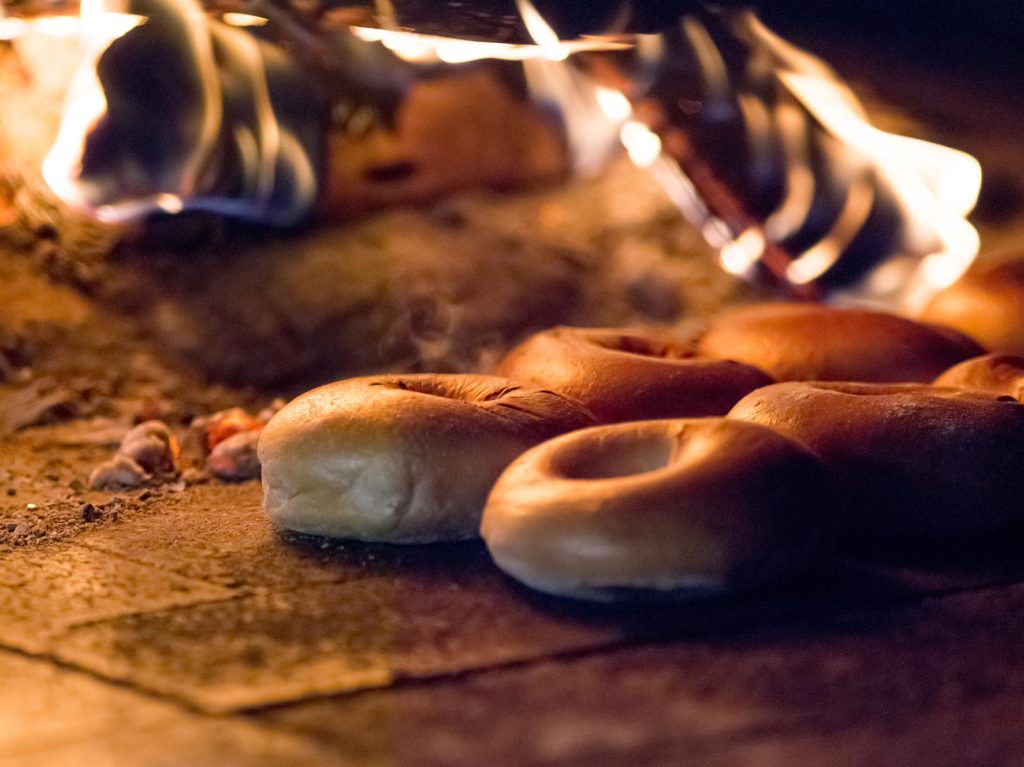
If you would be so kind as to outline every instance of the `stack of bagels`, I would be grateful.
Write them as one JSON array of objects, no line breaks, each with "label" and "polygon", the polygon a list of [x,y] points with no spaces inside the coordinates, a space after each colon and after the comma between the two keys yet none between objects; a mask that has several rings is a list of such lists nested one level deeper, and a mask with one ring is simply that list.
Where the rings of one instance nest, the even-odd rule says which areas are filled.
[{"label": "stack of bagels", "polygon": [[[556,328],[537,334],[510,352],[492,376],[427,374],[349,379],[313,390],[284,407],[266,426],[259,443],[267,512],[277,526],[302,533],[397,543],[420,543],[482,536],[498,566],[517,580],[545,592],[596,600],[656,594],[685,597],[730,593],[795,578],[841,547],[928,543],[993,532],[1024,521],[1024,356],[1024,281],[1021,268],[1019,305],[997,329],[991,316],[979,321],[982,289],[970,286],[963,300],[939,294],[921,323],[886,313],[803,304],[761,304],[721,315],[696,341],[682,341],[666,330]],[[990,352],[955,327],[983,340]]]}]

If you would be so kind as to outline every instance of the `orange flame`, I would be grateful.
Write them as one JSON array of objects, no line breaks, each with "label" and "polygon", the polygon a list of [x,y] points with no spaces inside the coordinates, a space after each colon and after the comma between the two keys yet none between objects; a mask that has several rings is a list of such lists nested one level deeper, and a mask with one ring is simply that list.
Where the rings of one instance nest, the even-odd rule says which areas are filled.
[{"label": "orange flame", "polygon": [[[846,180],[846,198],[828,233],[785,266],[784,277],[795,286],[809,285],[832,267],[863,228],[871,212],[879,181],[891,192],[900,209],[903,228],[900,249],[859,287],[837,298],[858,302],[879,302],[913,313],[935,292],[955,282],[973,262],[981,246],[977,232],[966,218],[977,202],[982,176],[980,164],[967,153],[921,140],[886,133],[871,125],[859,100],[826,64],[773,35],[752,13],[738,15],[740,36],[772,57],[776,77],[816,122],[848,149],[831,159],[836,173]],[[602,89],[599,100],[607,117],[621,126],[620,138],[633,162],[652,171],[690,220],[700,227],[711,244],[720,248],[720,263],[728,272],[747,276],[771,246],[797,231],[806,221],[818,190],[807,156],[807,120],[792,103],[768,106],[747,93],[732,93],[727,69],[713,41],[699,24],[683,22],[682,31],[693,51],[706,89],[706,111],[732,97],[743,115],[754,160],[771,157],[780,148],[785,157],[786,193],[781,203],[762,224],[736,233],[709,211],[690,182],[674,162],[662,157],[660,137],[633,117],[629,101],[620,93]]]},{"label": "orange flame", "polygon": [[[977,202],[982,176],[979,162],[961,151],[885,132],[871,125],[857,97],[826,64],[775,36],[750,12],[730,16],[730,33],[770,64],[770,75],[792,99],[761,99],[739,87],[709,32],[695,17],[683,17],[677,30],[692,53],[705,91],[704,114],[734,108],[741,114],[752,162],[768,165],[782,156],[785,194],[763,221],[726,221],[716,215],[677,162],[663,151],[662,138],[634,114],[630,101],[622,92],[601,86],[567,59],[582,51],[636,49],[643,58],[664,55],[662,36],[637,36],[628,41],[592,38],[563,41],[529,0],[516,0],[519,14],[533,40],[532,44],[491,43],[410,33],[395,29],[352,27],[358,39],[380,43],[399,57],[412,62],[457,64],[487,58],[521,61],[533,96],[559,104],[576,168],[585,175],[600,169],[611,144],[619,140],[636,166],[649,170],[681,210],[719,251],[721,266],[732,274],[749,276],[770,250],[802,230],[823,190],[808,153],[812,132],[822,131],[841,148],[829,151],[828,161],[841,189],[836,213],[819,239],[783,262],[777,271],[793,286],[809,286],[832,269],[863,230],[880,195],[895,199],[901,224],[897,251],[841,300],[882,302],[911,311],[962,275],[977,255],[980,237],[966,218]],[[93,195],[79,176],[88,131],[106,114],[107,104],[95,63],[109,46],[144,20],[123,12],[127,0],[82,0],[80,18],[56,17],[34,21],[0,18],[0,39],[22,35],[29,25],[46,34],[79,36],[85,59],[74,80],[60,133],[42,168],[47,182],[65,201],[87,210]],[[220,97],[209,40],[195,40],[204,89],[203,124],[197,147],[179,174],[179,187],[92,211],[105,220],[118,221],[156,209],[174,213],[188,206],[209,150],[222,130]],[[300,152],[296,141],[280,127],[258,82],[253,88],[259,119],[254,133],[235,136],[260,195],[268,194],[273,182],[275,158]],[[261,26],[268,20],[246,13],[227,13],[221,20],[233,27]],[[224,42],[240,58],[261,66],[239,39]],[[290,158],[294,167],[306,167],[298,156]],[[307,186],[316,188],[311,169]]]},{"label": "orange flame", "polygon": [[[113,42],[122,37],[144,21],[141,17],[125,14],[108,6],[105,0],[82,0],[79,18],[61,17],[60,34],[76,34],[81,44],[83,58],[70,84],[68,98],[57,137],[42,166],[43,177],[52,190],[63,200],[79,210],[88,210],[88,204],[82,190],[74,181],[80,172],[85,140],[89,130],[99,122],[107,110],[107,101],[96,72],[96,66],[100,58]],[[48,34],[43,27],[36,30]]]},{"label": "orange flame", "polygon": [[[931,295],[958,280],[972,264],[981,246],[977,230],[965,219],[977,203],[982,181],[982,168],[976,159],[966,153],[926,141],[887,133],[871,126],[857,97],[827,66],[773,34],[751,14],[747,25],[752,36],[775,54],[782,65],[777,76],[813,116],[835,136],[869,160],[870,168],[885,180],[901,206],[906,224],[904,250],[926,255],[900,279],[899,302],[907,310],[919,310]],[[852,183],[846,205],[830,236],[790,265],[795,282],[810,281],[824,271],[840,255],[844,242],[859,228],[855,222],[865,219],[870,206],[869,191],[863,183]]]}]

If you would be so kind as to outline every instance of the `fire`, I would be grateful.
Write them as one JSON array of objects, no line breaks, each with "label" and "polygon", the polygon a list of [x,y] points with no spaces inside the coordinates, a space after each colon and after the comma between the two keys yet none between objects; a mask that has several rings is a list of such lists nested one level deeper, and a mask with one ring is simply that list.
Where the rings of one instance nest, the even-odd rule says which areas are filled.
[{"label": "fire", "polygon": [[[113,35],[114,40],[145,21],[144,17],[132,14],[111,12],[101,12],[76,16],[58,15],[27,19],[18,17],[4,18],[0,12],[0,41],[12,41],[33,34],[56,37],[93,38]],[[88,6],[88,2],[82,4]]]},{"label": "fire", "polygon": [[562,41],[529,0],[516,0],[517,7],[527,29],[534,40],[534,44],[520,44],[477,41],[421,34],[394,29],[352,27],[354,34],[364,41],[379,42],[402,59],[416,63],[437,63],[458,64],[485,59],[494,59],[514,61],[545,60],[551,62],[563,62],[573,54],[597,50],[622,50],[630,48],[628,44],[594,38],[588,38],[572,41]]},{"label": "fire", "polygon": [[[290,89],[301,76],[286,57],[246,32],[207,17],[193,0],[84,0],[77,32],[84,54],[69,87],[57,138],[42,165],[43,177],[54,192],[69,205],[107,223],[123,223],[156,212],[175,214],[187,210],[202,210],[282,224],[290,224],[309,211],[316,194],[315,147],[306,145],[305,123],[317,113],[311,94],[306,115],[295,104],[309,89]],[[119,111],[112,111],[100,64],[119,40],[119,72],[159,68],[161,56],[175,57],[170,77],[178,77],[178,91],[172,84],[153,94],[139,93],[118,100]],[[258,26],[257,18],[237,14],[229,19],[236,26]],[[148,38],[134,36],[142,21],[156,33]],[[278,98],[290,104],[289,122],[277,106]]]},{"label": "fire", "polygon": [[[96,67],[100,57],[112,43],[143,22],[142,17],[112,11],[105,7],[103,0],[83,0],[79,18],[60,17],[62,21],[71,22],[60,26],[64,34],[77,34],[80,41],[83,59],[70,86],[70,91],[76,95],[66,105],[57,139],[43,163],[42,172],[45,180],[56,194],[72,206],[83,210],[88,208],[86,196],[72,180],[80,169],[80,160],[84,153],[84,141],[90,130],[100,121],[107,111],[107,101],[96,72]],[[47,19],[39,19],[35,30],[44,34],[54,34],[41,24]]]},{"label": "fire", "polygon": [[[718,252],[723,269],[749,279],[768,272],[797,291],[824,283],[853,262],[852,274],[829,285],[839,300],[876,302],[911,311],[963,274],[979,251],[979,235],[967,219],[980,194],[981,168],[975,159],[957,150],[885,132],[871,125],[857,97],[826,64],[775,36],[750,12],[703,11],[687,15],[662,34],[561,39],[529,0],[516,0],[519,15],[533,41],[528,44],[491,42],[426,35],[394,28],[351,27],[355,39],[382,46],[406,62],[455,65],[486,58],[521,61],[532,97],[558,106],[577,172],[590,175],[602,167],[611,147],[619,142],[636,165],[649,171]],[[0,40],[20,36],[30,27],[46,35],[72,35],[82,42],[83,62],[72,84],[59,135],[42,168],[46,180],[61,199],[106,221],[122,221],[156,211],[172,213],[195,208],[282,222],[293,221],[312,205],[317,185],[307,127],[281,118],[271,86],[271,54],[245,28],[267,26],[267,17],[229,11],[216,20],[203,15],[195,0],[84,0],[79,18],[0,19]],[[171,168],[138,166],[137,157],[126,158],[124,166],[91,174],[86,167],[90,139],[113,118],[97,67],[114,42],[132,34],[145,20],[149,24],[173,22],[186,29],[179,54],[192,57],[199,84],[188,117],[198,128]],[[228,191],[210,187],[218,167],[241,168],[241,179]],[[605,63],[618,60],[618,76],[608,79]]]},{"label": "fire", "polygon": [[[706,28],[694,19],[683,20],[680,36],[695,61],[704,98],[695,108],[709,126],[727,119],[731,112],[740,115],[752,164],[771,169],[782,156],[786,190],[776,208],[760,221],[745,219],[724,220],[704,204],[705,188],[698,191],[674,161],[667,163],[659,137],[633,117],[629,102],[620,94],[605,91],[599,99],[606,116],[621,125],[620,138],[636,165],[650,169],[691,221],[700,227],[711,244],[720,248],[720,264],[732,274],[750,276],[771,249],[777,252],[809,222],[815,203],[830,194],[842,196],[830,226],[816,241],[771,267],[778,277],[798,288],[818,281],[843,258],[868,225],[875,206],[894,200],[899,218],[898,242],[888,258],[859,284],[836,295],[839,300],[880,303],[913,313],[935,292],[955,282],[972,263],[980,247],[979,235],[966,218],[977,202],[982,176],[980,165],[973,157],[948,147],[884,132],[871,125],[858,99],[827,65],[773,35],[751,12],[728,16],[726,24],[733,39],[749,47],[748,71],[732,71]],[[791,98],[760,98],[757,70],[770,60],[772,77]],[[824,169],[814,167],[809,153],[812,146],[828,158]],[[666,56],[664,43],[649,44],[648,60]]]},{"label": "fire", "polygon": [[270,22],[266,18],[246,13],[232,12],[228,12],[221,15],[221,20],[228,25],[239,27],[260,27],[265,26]]},{"label": "fire", "polygon": [[353,27],[352,31],[359,39],[370,42],[378,42],[404,60],[416,63],[438,63],[457,64],[486,59],[517,61],[541,58],[551,61],[564,61],[572,54],[584,51],[618,49],[629,47],[622,44],[593,40],[565,42],[552,46],[529,44],[482,42],[377,28],[363,27]]},{"label": "fire", "polygon": [[[783,65],[778,77],[817,120],[847,146],[859,152],[887,184],[900,203],[906,224],[904,248],[910,252],[925,253],[918,267],[900,288],[905,309],[919,310],[931,295],[958,280],[972,264],[981,245],[977,231],[965,218],[976,205],[982,184],[982,169],[976,159],[964,152],[918,139],[886,133],[871,125],[855,95],[818,60],[786,43],[751,16],[748,27],[756,39],[776,54]],[[843,240],[866,218],[870,205],[871,190],[863,182],[851,184],[848,200],[834,230],[834,242],[823,242],[824,252],[809,251],[791,265],[798,281],[813,279],[839,257]],[[808,268],[798,266],[807,258]]]}]

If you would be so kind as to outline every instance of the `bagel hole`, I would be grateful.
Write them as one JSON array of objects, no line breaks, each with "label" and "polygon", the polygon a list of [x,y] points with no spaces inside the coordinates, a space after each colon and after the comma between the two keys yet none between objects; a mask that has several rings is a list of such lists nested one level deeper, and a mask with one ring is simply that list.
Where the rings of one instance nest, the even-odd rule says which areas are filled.
[{"label": "bagel hole", "polygon": [[558,467],[565,478],[576,480],[594,480],[611,479],[642,474],[662,469],[669,465],[678,441],[665,434],[644,434],[603,440],[595,444],[576,443],[576,449],[562,457]]},{"label": "bagel hole", "polygon": [[663,341],[636,335],[619,335],[614,337],[604,336],[596,336],[591,339],[597,345],[606,349],[641,356],[669,359],[686,359],[695,356],[694,350],[688,345],[671,341]]}]

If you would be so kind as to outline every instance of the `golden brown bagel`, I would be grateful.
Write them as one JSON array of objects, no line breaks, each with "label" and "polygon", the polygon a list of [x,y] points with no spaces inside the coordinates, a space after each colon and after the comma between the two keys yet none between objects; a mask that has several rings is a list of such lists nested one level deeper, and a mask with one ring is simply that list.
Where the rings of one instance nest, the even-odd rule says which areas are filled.
[{"label": "golden brown bagel", "polygon": [[741,398],[751,391],[772,382],[771,378],[756,368],[735,362],[696,357],[692,347],[681,342],[667,331],[557,327],[535,335],[509,353],[499,366],[498,372],[505,377],[551,388],[578,399],[603,423],[652,419],[723,415]]},{"label": "golden brown bagel", "polygon": [[971,340],[954,331],[924,325],[887,313],[853,309],[839,309],[810,304],[761,304],[726,313],[717,318],[699,343],[699,352],[710,357],[735,359],[760,368],[780,381],[803,380],[830,380],[880,382],[928,382],[951,365],[985,352]]},{"label": "golden brown bagel", "polygon": [[958,388],[983,392],[995,396],[1009,396],[1019,401],[1024,401],[1024,356],[999,353],[993,353],[965,361],[949,369],[935,380],[934,386]]},{"label": "golden brown bagel", "polygon": [[808,566],[829,544],[834,523],[831,507],[832,478],[819,459],[802,446],[764,427],[718,418],[627,423],[584,430],[556,438],[525,453],[502,474],[487,501],[481,533],[498,567],[527,585],[547,593],[602,600],[657,591],[684,598],[749,588],[786,576]]},{"label": "golden brown bagel", "polygon": [[266,511],[277,526],[298,532],[374,541],[423,542],[476,536],[487,493],[502,470],[523,451],[555,435],[594,424],[593,418],[578,402],[556,393],[494,377],[463,375],[406,375],[352,379],[324,386],[299,397],[276,414],[264,428],[259,443]]},{"label": "golden brown bagel", "polygon": [[844,383],[783,383],[761,389],[740,401],[728,417],[763,424],[799,441],[820,455],[842,481],[849,498],[849,529],[855,538],[866,543],[919,539],[941,539],[991,531],[1024,519],[1024,405],[976,393],[917,385],[879,385]]},{"label": "golden brown bagel", "polygon": [[968,334],[991,351],[1024,354],[1024,259],[970,271],[952,286],[935,295],[925,309],[922,317],[925,321],[943,324]]}]

